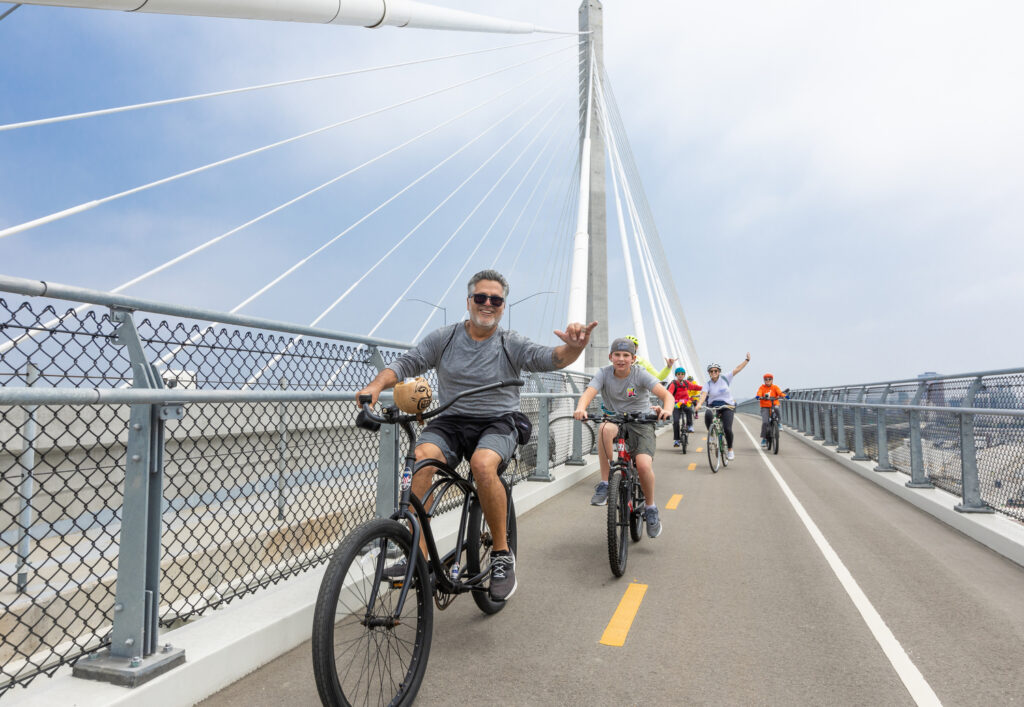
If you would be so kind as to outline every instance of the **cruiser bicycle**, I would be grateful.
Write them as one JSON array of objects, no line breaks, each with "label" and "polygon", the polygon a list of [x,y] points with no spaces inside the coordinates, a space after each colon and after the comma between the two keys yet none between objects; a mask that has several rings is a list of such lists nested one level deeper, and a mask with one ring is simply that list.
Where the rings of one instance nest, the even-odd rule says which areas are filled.
[{"label": "cruiser bicycle", "polygon": [[613,448],[616,458],[610,462],[607,509],[607,533],[608,553],[611,570],[616,577],[621,577],[625,571],[628,554],[627,532],[634,543],[642,539],[646,515],[646,505],[635,462],[626,445],[626,423],[656,424],[659,420],[658,414],[640,413],[623,414],[607,413],[601,416],[587,416],[587,420],[597,422],[607,422],[618,426],[613,441]]},{"label": "cruiser bicycle", "polygon": [[727,467],[729,462],[727,455],[727,444],[725,438],[725,432],[723,423],[721,419],[720,411],[727,410],[734,410],[735,406],[724,405],[710,408],[714,414],[707,435],[707,454],[712,473],[716,473],[722,466]]},{"label": "cruiser bicycle", "polygon": [[[334,553],[323,578],[315,605],[312,638],[313,668],[321,702],[331,707],[353,705],[408,705],[414,700],[425,674],[431,643],[434,605],[443,611],[458,594],[471,593],[478,607],[488,615],[504,609],[505,601],[493,601],[488,593],[492,539],[474,483],[457,473],[446,461],[435,459],[414,460],[416,436],[412,424],[418,416],[401,414],[396,407],[385,408],[380,416],[370,410],[370,395],[361,395],[357,426],[376,432],[382,424],[398,424],[408,441],[398,506],[390,517],[371,519],[351,531]],[[435,467],[434,480],[424,499],[435,498],[434,509],[449,491],[461,497],[461,513],[454,548],[443,554],[438,550],[429,521],[433,514],[411,490],[412,476],[424,467]],[[510,486],[503,476],[515,457],[497,469],[507,495],[506,537],[510,549],[516,553],[516,517]],[[424,420],[438,415],[459,399],[503,386],[523,386],[523,380],[513,379],[467,390],[442,406],[421,415]],[[429,558],[418,550],[421,535],[425,540]]]}]

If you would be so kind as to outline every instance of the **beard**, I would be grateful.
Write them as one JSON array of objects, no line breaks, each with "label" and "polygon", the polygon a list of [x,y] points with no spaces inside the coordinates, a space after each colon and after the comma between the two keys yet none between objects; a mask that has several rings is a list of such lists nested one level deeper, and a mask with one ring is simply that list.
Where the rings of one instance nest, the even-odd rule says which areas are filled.
[{"label": "beard", "polygon": [[488,330],[496,328],[500,321],[500,317],[496,315],[492,315],[492,319],[490,322],[486,322],[478,315],[474,313],[470,313],[470,320],[473,325],[479,328]]}]

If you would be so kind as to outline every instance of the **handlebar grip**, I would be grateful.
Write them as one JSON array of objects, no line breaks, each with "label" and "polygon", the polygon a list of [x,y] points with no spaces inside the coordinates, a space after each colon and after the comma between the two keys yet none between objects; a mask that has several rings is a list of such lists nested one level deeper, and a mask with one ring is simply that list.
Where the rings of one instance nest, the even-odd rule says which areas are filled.
[{"label": "handlebar grip", "polygon": [[[370,418],[369,413],[367,408],[363,408],[358,414],[355,422],[357,427],[373,432],[379,431],[381,424]],[[368,405],[368,402],[363,404]]]},{"label": "handlebar grip", "polygon": [[368,394],[361,394],[357,396],[357,401],[360,406],[367,405],[372,403],[372,395]]}]

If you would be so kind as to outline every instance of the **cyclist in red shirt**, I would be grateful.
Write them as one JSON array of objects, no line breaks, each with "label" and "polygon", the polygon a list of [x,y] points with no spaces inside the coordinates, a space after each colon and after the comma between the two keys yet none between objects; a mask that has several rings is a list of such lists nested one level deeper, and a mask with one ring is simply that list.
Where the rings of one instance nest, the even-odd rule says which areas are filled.
[{"label": "cyclist in red shirt", "polygon": [[762,420],[761,433],[761,448],[767,448],[767,434],[770,412],[773,407],[779,407],[781,403],[777,400],[773,401],[768,398],[785,398],[786,394],[777,386],[773,382],[774,378],[772,373],[766,373],[763,377],[763,384],[757,390],[756,396],[760,403],[760,408]]},{"label": "cyclist in red shirt", "polygon": [[685,413],[687,429],[692,432],[692,411],[690,405],[690,387],[685,378],[685,368],[679,367],[674,370],[675,379],[667,385],[668,392],[673,395],[675,402],[672,415],[673,435],[674,441],[673,446],[678,448],[681,444],[681,431],[680,424]]}]

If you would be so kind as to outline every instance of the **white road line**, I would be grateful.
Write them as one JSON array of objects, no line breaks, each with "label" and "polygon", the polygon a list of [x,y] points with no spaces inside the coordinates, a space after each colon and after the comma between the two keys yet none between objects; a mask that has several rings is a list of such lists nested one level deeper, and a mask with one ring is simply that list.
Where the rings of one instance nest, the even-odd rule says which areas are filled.
[{"label": "white road line", "polygon": [[939,699],[859,586],[848,570],[769,459],[747,427],[737,415],[736,420],[741,426],[786,496],[828,563],[860,613],[865,622],[917,705],[941,705]]}]

